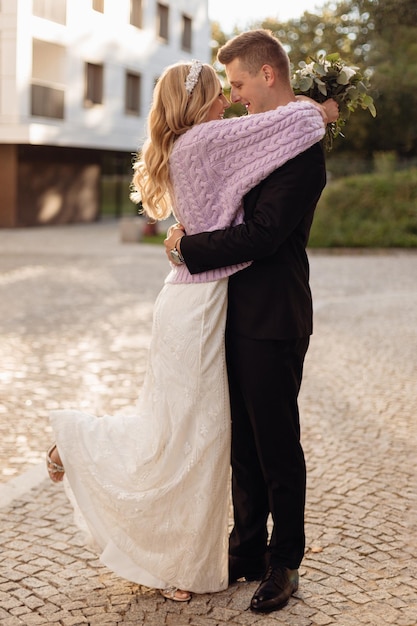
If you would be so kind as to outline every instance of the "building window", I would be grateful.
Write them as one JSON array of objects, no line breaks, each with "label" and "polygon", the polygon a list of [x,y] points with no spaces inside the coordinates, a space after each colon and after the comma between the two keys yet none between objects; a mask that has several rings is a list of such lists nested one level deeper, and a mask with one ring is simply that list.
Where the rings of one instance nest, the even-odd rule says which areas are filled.
[{"label": "building window", "polygon": [[125,111],[127,114],[140,115],[140,106],[141,84],[141,79],[140,75],[132,72],[126,72],[125,105]]},{"label": "building window", "polygon": [[163,40],[168,41],[169,35],[169,28],[168,30],[169,22],[169,7],[163,4],[157,3],[157,36]]},{"label": "building window", "polygon": [[181,46],[184,51],[191,52],[192,46],[192,20],[188,16],[182,15],[182,37]]},{"label": "building window", "polygon": [[62,24],[66,25],[66,0],[33,0],[32,11],[35,16],[39,17]]},{"label": "building window", "polygon": [[130,24],[138,28],[142,28],[142,0],[130,0]]},{"label": "building window", "polygon": [[85,106],[91,106],[103,103],[103,66],[98,64],[86,63],[85,76],[85,95],[84,102]]},{"label": "building window", "polygon": [[104,13],[104,0],[92,0],[92,9],[95,11],[102,13]]},{"label": "building window", "polygon": [[59,119],[64,119],[64,90],[41,85],[33,84],[31,86],[31,115]]},{"label": "building window", "polygon": [[61,45],[34,39],[32,42],[32,64],[31,87],[31,115],[38,116],[60,119],[64,118],[65,85],[67,70],[66,49]]}]

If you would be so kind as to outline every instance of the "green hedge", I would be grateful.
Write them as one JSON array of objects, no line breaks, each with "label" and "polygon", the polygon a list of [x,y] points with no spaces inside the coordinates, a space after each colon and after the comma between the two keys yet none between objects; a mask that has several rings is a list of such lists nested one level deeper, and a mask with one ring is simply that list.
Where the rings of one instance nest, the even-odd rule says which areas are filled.
[{"label": "green hedge", "polygon": [[328,182],[317,207],[309,242],[309,247],[376,247],[380,248],[395,247],[406,248],[417,247],[417,167],[403,171],[360,175],[343,178]]},{"label": "green hedge", "polygon": [[[398,247],[408,248],[417,247],[417,166],[403,171],[353,175],[329,181],[318,204],[310,236],[309,247],[315,248],[348,247],[371,247],[375,248]],[[102,215],[137,215],[137,207],[129,199],[129,178],[104,177],[102,189]],[[164,237],[156,237],[156,242],[162,241]]]}]

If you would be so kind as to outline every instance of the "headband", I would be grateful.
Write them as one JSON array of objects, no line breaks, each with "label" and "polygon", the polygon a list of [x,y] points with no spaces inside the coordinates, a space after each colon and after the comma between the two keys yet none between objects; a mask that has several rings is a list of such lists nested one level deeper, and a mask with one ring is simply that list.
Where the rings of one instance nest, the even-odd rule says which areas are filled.
[{"label": "headband", "polygon": [[189,96],[191,95],[198,81],[201,72],[203,67],[203,63],[201,61],[193,59],[191,63],[191,66],[186,79],[185,84],[184,82],[186,91]]}]

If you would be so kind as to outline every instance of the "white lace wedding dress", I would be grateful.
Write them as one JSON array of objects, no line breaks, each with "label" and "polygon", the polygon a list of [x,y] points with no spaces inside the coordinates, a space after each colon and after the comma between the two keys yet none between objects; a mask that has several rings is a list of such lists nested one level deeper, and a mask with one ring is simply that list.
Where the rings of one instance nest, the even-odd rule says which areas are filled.
[{"label": "white lace wedding dress", "polygon": [[227,301],[227,278],[216,282],[189,284],[165,284],[155,303],[153,329],[146,376],[134,414],[97,417],[74,410],[53,411],[50,417],[59,452],[66,471],[65,477],[80,527],[86,526],[100,553],[100,560],[121,577],[150,587],[161,588],[173,586],[199,593],[219,591],[227,587],[230,439],[230,409],[225,361],[224,332]]}]

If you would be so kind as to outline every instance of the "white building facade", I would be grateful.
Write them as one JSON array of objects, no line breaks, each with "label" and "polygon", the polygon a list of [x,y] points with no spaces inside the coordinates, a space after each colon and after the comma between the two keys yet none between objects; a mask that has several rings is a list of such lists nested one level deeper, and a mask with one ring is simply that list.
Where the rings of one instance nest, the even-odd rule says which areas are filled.
[{"label": "white building facade", "polygon": [[196,58],[210,62],[210,29],[207,0],[41,0],[0,0],[0,227],[28,226],[38,224],[78,221],[90,221],[98,216],[100,208],[100,178],[105,160],[123,159],[137,151],[142,143],[154,84],[164,67],[176,61]]}]

